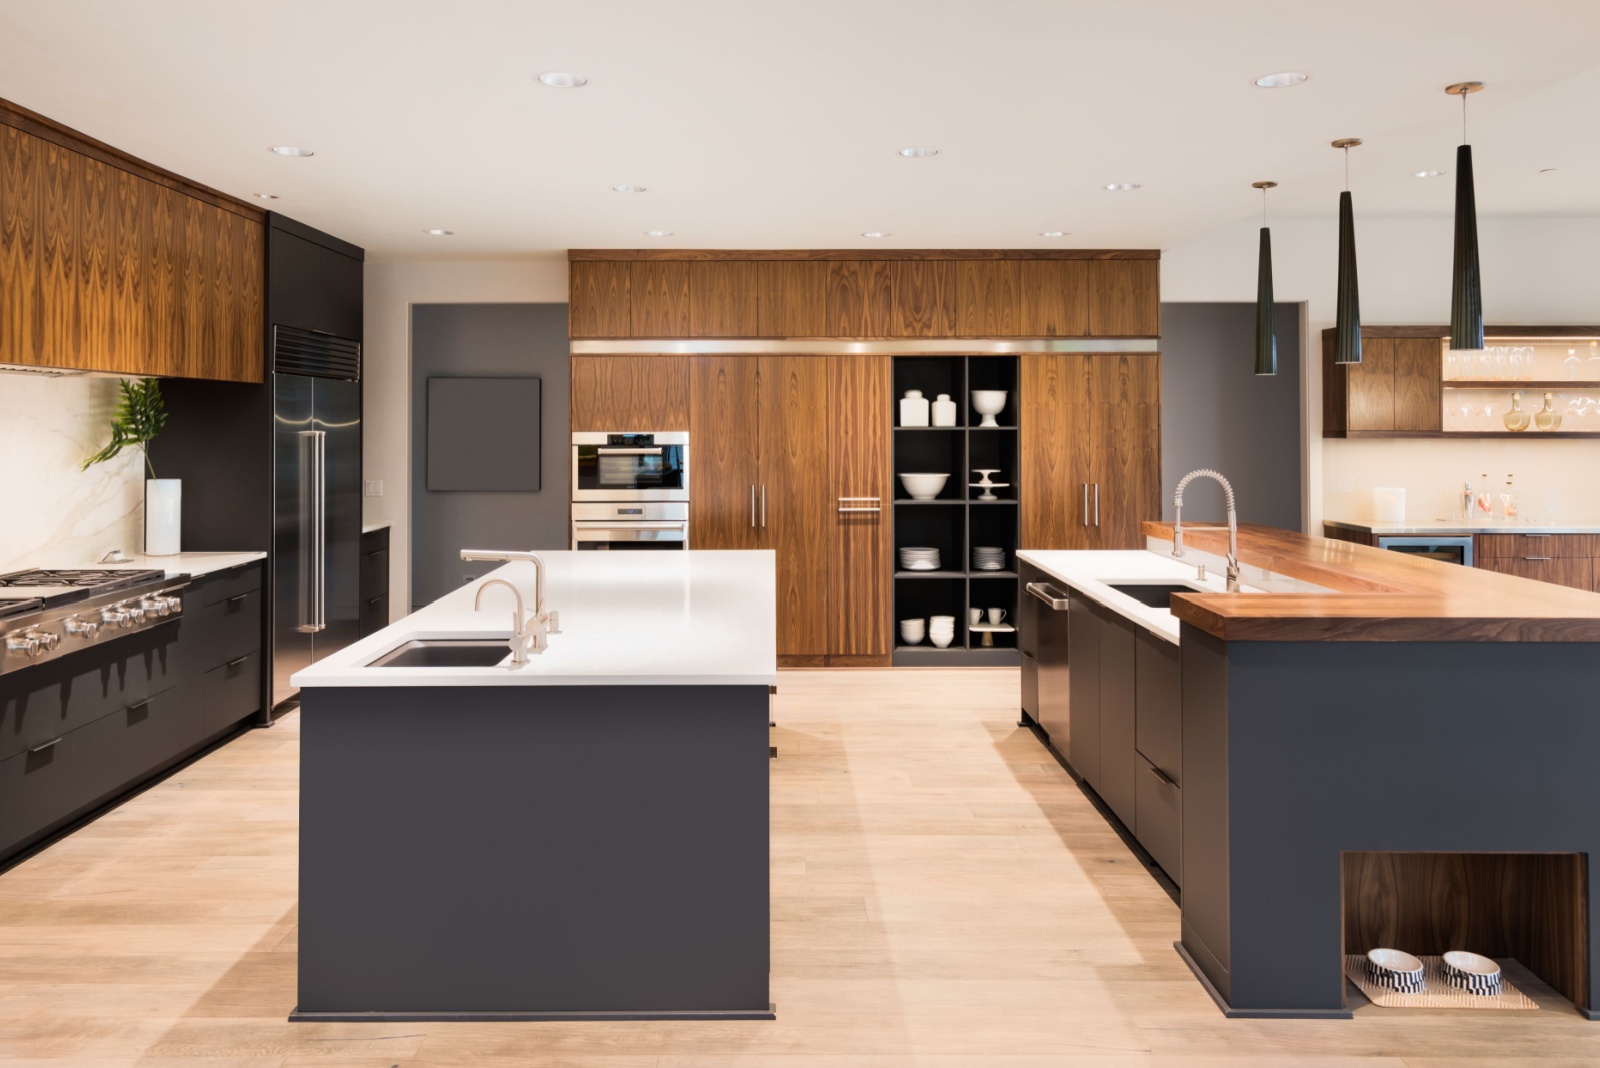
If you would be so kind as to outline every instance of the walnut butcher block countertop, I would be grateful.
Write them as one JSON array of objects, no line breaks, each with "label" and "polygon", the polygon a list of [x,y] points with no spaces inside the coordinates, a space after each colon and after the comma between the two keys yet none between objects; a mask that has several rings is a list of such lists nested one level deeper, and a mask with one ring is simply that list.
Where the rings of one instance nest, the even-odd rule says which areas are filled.
[{"label": "walnut butcher block countertop", "polygon": [[[1241,563],[1325,587],[1327,593],[1259,593],[1178,595],[1171,601],[1176,618],[1223,640],[1288,641],[1443,641],[1600,642],[1600,594],[1272,528],[1243,526],[1237,535]],[[1185,545],[1218,556],[1226,555],[1227,532],[1185,530]],[[1147,537],[1171,541],[1172,523],[1144,522],[1141,529]]]}]

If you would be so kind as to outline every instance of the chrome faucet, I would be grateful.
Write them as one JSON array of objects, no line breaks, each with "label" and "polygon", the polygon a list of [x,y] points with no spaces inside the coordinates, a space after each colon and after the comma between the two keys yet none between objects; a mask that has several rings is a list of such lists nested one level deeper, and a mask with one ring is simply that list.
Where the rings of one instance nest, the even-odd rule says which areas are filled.
[{"label": "chrome faucet", "polygon": [[1213,469],[1197,469],[1183,477],[1177,484],[1174,495],[1175,520],[1173,534],[1173,556],[1180,557],[1185,555],[1183,544],[1184,525],[1182,521],[1183,491],[1189,483],[1199,477],[1209,478],[1221,484],[1225,497],[1227,516],[1226,528],[1215,526],[1191,527],[1190,530],[1227,530],[1229,537],[1226,572],[1227,592],[1240,592],[1240,573],[1237,551],[1237,516],[1233,489],[1225,477]]},{"label": "chrome faucet", "polygon": [[523,605],[520,593],[516,587],[502,579],[492,579],[480,586],[475,603],[475,611],[484,589],[493,584],[503,584],[511,587],[517,598],[517,623],[513,640],[514,663],[526,663],[526,652],[522,652],[519,660],[518,651],[527,645],[533,653],[541,653],[548,648],[547,635],[560,634],[559,613],[545,609],[545,562],[539,554],[524,551],[476,550],[461,550],[461,559],[465,561],[492,561],[496,562],[527,561],[535,566],[535,595],[534,616],[525,627],[523,620]]}]

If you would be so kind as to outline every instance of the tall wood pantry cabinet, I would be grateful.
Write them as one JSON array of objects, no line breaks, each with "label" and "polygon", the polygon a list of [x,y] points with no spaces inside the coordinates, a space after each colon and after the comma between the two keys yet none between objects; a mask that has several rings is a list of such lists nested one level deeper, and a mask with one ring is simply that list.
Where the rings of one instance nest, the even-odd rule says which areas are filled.
[{"label": "tall wood pantry cabinet", "polygon": [[1160,373],[1158,353],[1027,353],[1022,356],[1021,389],[1021,546],[1025,548],[1071,549],[1129,549],[1141,547],[1140,522],[1160,515]]}]

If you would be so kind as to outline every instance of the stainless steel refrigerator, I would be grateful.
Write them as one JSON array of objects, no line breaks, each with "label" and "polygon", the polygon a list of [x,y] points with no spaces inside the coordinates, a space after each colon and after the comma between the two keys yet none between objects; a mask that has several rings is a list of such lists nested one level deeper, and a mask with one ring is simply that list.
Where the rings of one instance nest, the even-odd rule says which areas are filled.
[{"label": "stainless steel refrigerator", "polygon": [[[362,506],[361,400],[358,342],[276,327],[273,343],[274,437],[273,706],[297,693],[289,681],[294,672],[356,640],[360,633],[358,584]],[[314,345],[322,359],[308,363],[304,351]],[[332,349],[343,349],[336,366],[325,358]],[[315,374],[287,373],[285,367],[315,369]],[[327,377],[331,372],[353,377]]]}]

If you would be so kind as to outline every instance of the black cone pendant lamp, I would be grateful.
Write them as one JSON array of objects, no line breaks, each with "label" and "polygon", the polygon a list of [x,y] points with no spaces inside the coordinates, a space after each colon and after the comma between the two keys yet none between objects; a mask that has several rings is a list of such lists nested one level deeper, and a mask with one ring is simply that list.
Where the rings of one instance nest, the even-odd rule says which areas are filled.
[{"label": "black cone pendant lamp", "polygon": [[1484,327],[1471,148],[1466,142],[1466,97],[1484,88],[1481,82],[1464,82],[1447,86],[1446,93],[1461,96],[1463,111],[1463,141],[1457,150],[1454,231],[1454,248],[1450,328],[1452,350],[1480,350],[1484,348]]},{"label": "black cone pendant lamp", "polygon": [[1349,185],[1348,150],[1363,144],[1359,138],[1343,138],[1332,142],[1332,146],[1345,152],[1346,187],[1340,197],[1338,275],[1335,330],[1335,363],[1345,364],[1362,363],[1362,346],[1352,201]]},{"label": "black cone pendant lamp", "polygon": [[1278,184],[1274,181],[1256,181],[1251,186],[1262,191],[1263,209],[1263,224],[1260,230],[1258,269],[1258,290],[1256,308],[1255,353],[1255,375],[1276,375],[1278,371],[1276,343],[1274,325],[1274,307],[1270,231],[1266,224],[1266,191]]}]

